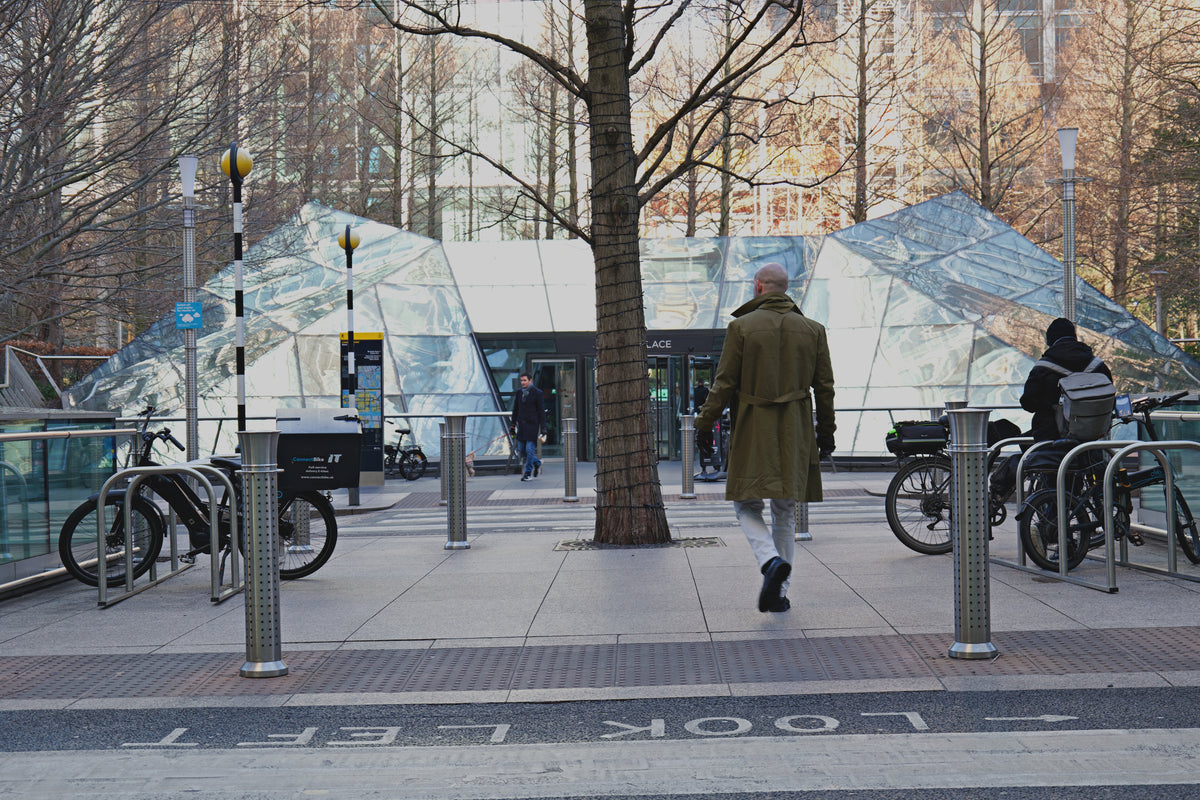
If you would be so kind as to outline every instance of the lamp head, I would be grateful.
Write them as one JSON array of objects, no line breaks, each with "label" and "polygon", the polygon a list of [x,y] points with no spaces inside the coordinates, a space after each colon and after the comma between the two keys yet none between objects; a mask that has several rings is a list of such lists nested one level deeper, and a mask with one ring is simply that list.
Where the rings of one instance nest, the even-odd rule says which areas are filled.
[{"label": "lamp head", "polygon": [[1078,129],[1074,128],[1061,128],[1057,131],[1061,149],[1063,170],[1066,171],[1074,171],[1076,158],[1076,144],[1078,133]]},{"label": "lamp head", "polygon": [[227,151],[226,149],[220,161],[222,170],[227,176],[232,177],[230,166],[231,153],[235,154],[238,179],[243,178],[250,173],[253,163],[250,155],[246,150],[238,148],[234,142]]},{"label": "lamp head", "polygon": [[195,181],[198,165],[198,157],[194,155],[181,155],[178,160],[181,174],[182,194],[185,197],[195,197]]},{"label": "lamp head", "polygon": [[353,250],[360,244],[360,236],[356,233],[352,232],[351,226],[347,225],[343,233],[339,234],[338,239],[339,246],[344,249]]}]

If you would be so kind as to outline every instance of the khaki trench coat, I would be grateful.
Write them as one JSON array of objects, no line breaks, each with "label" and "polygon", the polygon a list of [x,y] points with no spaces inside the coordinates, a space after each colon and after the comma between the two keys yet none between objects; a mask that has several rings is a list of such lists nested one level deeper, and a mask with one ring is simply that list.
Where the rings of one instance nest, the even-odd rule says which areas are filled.
[{"label": "khaki trench coat", "polygon": [[735,309],[709,394],[695,421],[696,430],[708,431],[728,405],[733,421],[725,498],[729,500],[782,499],[816,502],[822,499],[818,452],[813,421],[814,396],[817,416],[816,433],[831,436],[834,432],[834,381],[825,327],[803,316],[791,298],[781,292],[768,292]]}]

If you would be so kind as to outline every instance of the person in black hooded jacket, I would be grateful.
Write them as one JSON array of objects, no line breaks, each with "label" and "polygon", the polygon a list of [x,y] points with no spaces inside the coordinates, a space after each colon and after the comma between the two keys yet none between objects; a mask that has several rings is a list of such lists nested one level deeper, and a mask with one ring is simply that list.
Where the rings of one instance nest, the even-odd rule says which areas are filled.
[{"label": "person in black hooded jacket", "polygon": [[[1048,368],[1035,365],[1031,371],[1019,401],[1022,408],[1033,413],[1031,434],[1035,441],[1055,440],[1060,437],[1055,416],[1055,411],[1059,398],[1059,381],[1062,375]],[[1046,337],[1047,348],[1041,357],[1072,371],[1083,371],[1095,357],[1091,347],[1077,339],[1075,324],[1064,318],[1056,318],[1047,328]],[[1107,365],[1102,363],[1095,371],[1112,379],[1112,375]]]}]

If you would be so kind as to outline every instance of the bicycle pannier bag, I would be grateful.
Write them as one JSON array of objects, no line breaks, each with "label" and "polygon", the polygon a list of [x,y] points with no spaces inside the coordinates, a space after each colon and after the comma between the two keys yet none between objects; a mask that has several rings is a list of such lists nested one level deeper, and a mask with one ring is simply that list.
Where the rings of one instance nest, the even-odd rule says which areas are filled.
[{"label": "bicycle pannier bag", "polygon": [[1112,381],[1101,373],[1096,372],[1102,361],[1097,356],[1083,371],[1073,372],[1055,363],[1045,360],[1039,360],[1035,366],[1042,366],[1064,375],[1059,382],[1060,392],[1056,415],[1060,437],[1080,441],[1092,441],[1104,438],[1109,431],[1115,406],[1116,391]]},{"label": "bicycle pannier bag", "polygon": [[947,430],[942,423],[935,421],[902,421],[895,424],[885,437],[885,443],[888,450],[898,456],[906,456],[936,453],[944,449],[948,441]]}]

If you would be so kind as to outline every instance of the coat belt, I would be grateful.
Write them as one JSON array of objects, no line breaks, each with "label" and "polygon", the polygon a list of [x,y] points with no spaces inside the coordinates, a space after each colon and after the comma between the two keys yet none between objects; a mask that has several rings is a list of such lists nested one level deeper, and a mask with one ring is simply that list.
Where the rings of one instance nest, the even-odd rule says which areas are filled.
[{"label": "coat belt", "polygon": [[798,400],[802,400],[808,402],[812,402],[807,390],[799,390],[785,394],[773,399],[768,399],[759,397],[745,393],[738,393],[738,402],[750,405],[780,405],[789,403]]}]

